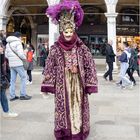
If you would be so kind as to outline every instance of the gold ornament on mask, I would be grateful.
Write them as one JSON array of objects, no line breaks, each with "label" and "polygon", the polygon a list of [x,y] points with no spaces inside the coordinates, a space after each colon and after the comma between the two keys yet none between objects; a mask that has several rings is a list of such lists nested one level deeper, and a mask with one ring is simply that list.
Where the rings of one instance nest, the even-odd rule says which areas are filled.
[{"label": "gold ornament on mask", "polygon": [[74,13],[73,9],[70,11],[63,10],[60,15],[59,24],[59,31],[62,32],[63,32],[67,29],[73,29],[71,30],[75,31],[75,26],[74,17]]}]

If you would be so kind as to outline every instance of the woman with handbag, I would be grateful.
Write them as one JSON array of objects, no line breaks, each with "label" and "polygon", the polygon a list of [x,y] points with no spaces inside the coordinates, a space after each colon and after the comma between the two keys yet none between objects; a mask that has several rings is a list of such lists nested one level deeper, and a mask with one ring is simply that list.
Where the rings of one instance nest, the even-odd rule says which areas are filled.
[{"label": "woman with handbag", "polygon": [[6,93],[6,87],[8,83],[7,84],[5,80],[5,84],[3,80],[3,83],[2,80],[3,78],[1,77],[5,77],[6,79],[6,69],[4,67],[5,59],[4,52],[4,48],[3,50],[1,39],[0,40],[0,100],[3,111],[3,117],[17,117],[18,115],[18,114],[13,112],[9,112],[9,107],[7,98]]}]

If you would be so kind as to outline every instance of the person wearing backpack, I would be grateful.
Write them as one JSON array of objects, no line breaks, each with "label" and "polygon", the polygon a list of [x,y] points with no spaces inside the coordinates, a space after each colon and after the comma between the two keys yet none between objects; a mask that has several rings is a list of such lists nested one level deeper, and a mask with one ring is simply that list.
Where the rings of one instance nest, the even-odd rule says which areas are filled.
[{"label": "person wearing backpack", "polygon": [[124,50],[120,56],[119,58],[120,64],[120,80],[122,83],[121,84],[121,88],[124,89],[126,88],[126,86],[130,85],[130,88],[134,87],[133,86],[133,82],[130,81],[126,76],[127,69],[129,68],[129,62],[131,55],[131,50],[130,50],[128,42],[123,42]]}]

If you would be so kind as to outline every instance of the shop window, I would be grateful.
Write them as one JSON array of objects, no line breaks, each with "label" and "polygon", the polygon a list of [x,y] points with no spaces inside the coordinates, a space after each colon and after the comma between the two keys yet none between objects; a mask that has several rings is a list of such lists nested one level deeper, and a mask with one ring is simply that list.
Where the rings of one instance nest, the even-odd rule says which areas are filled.
[{"label": "shop window", "polygon": [[122,17],[122,22],[125,23],[135,23],[136,21],[134,17],[133,16],[125,15],[123,16]]},{"label": "shop window", "polygon": [[82,41],[83,41],[85,45],[88,45],[88,36],[84,35],[86,36],[82,35],[80,36],[79,36]]},{"label": "shop window", "polygon": [[104,13],[104,12],[101,8],[97,7],[89,6],[83,6],[84,12],[85,13],[84,20],[85,23],[90,23],[90,25],[95,25],[103,23],[102,22],[101,18],[101,14],[99,13]]},{"label": "shop window", "polygon": [[48,34],[38,34],[37,37],[37,46],[36,51],[37,59],[37,63],[39,66],[43,66],[43,61],[44,63],[43,58],[44,58],[43,55],[42,50],[45,48],[43,47],[48,48],[49,38]]},{"label": "shop window", "polygon": [[138,22],[138,12],[134,9],[123,9],[121,12],[122,16],[121,17],[121,22],[124,24],[137,24]]},{"label": "shop window", "polygon": [[107,36],[101,35],[90,35],[89,40],[89,46],[91,47],[89,47],[91,51],[92,55],[97,56],[95,57],[100,56],[105,56],[105,52],[107,39]]}]

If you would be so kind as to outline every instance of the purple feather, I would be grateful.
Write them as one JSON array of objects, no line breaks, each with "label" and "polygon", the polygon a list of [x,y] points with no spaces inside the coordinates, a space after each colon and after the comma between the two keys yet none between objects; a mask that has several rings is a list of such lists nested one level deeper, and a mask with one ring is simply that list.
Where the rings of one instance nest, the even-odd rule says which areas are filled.
[{"label": "purple feather", "polygon": [[71,1],[73,0],[63,0],[63,2],[61,2],[58,4],[51,6],[47,8],[46,13],[47,16],[51,17],[52,21],[54,24],[58,24],[59,23],[59,19],[60,13],[64,10],[70,11],[71,10],[74,8],[74,14],[76,27],[78,27],[82,24],[84,13],[78,1],[76,0]]}]

